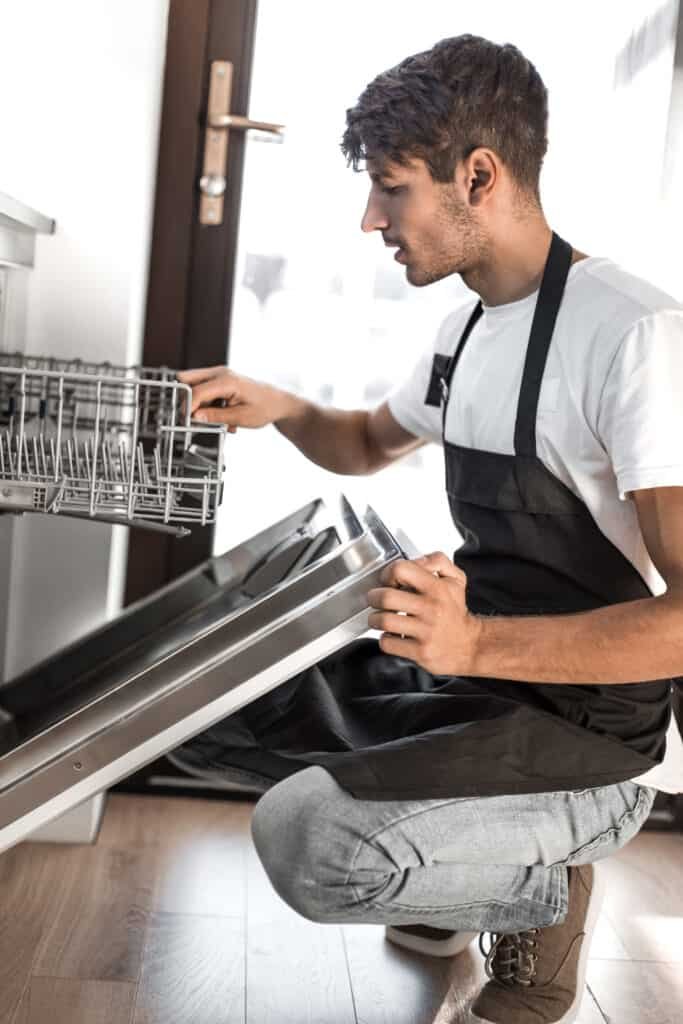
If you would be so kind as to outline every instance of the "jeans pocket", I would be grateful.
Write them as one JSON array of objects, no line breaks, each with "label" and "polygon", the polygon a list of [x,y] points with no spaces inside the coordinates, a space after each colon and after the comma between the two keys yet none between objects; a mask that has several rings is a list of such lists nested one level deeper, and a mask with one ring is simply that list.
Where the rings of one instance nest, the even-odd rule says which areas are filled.
[{"label": "jeans pocket", "polygon": [[616,823],[605,829],[588,842],[582,844],[575,849],[563,860],[556,862],[565,866],[590,863],[608,857],[622,848],[637,835],[649,814],[657,791],[649,787],[633,785],[637,792],[632,807],[624,812]]}]

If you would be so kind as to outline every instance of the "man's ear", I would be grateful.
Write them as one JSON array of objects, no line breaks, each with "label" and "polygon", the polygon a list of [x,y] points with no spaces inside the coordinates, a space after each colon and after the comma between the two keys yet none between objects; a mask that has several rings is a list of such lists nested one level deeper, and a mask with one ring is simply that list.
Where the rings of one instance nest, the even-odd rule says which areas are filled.
[{"label": "man's ear", "polygon": [[469,156],[467,173],[468,177],[468,197],[471,205],[480,205],[489,196],[497,177],[498,169],[496,162],[490,151],[482,149],[476,151]]},{"label": "man's ear", "polygon": [[490,182],[491,178],[490,172],[483,168],[477,168],[472,176],[470,180],[470,202],[474,205],[478,205],[482,198],[486,185]]}]

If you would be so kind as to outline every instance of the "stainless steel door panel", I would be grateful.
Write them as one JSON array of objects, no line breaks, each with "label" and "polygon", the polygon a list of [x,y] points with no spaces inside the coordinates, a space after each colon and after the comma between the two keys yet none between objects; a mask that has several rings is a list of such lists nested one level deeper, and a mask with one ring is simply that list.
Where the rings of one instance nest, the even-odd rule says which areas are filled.
[{"label": "stainless steel door panel", "polygon": [[[326,553],[313,550],[317,538],[331,529],[337,541],[327,551],[362,535],[364,527],[343,498],[334,518],[321,501],[314,502],[226,554],[209,560],[154,594],[132,606],[114,620],[64,649],[19,677],[0,686],[0,709],[25,718],[32,711],[38,719],[32,731],[44,731],[53,716],[61,717],[112,686],[118,678],[124,682],[134,671],[141,672],[213,626],[223,624],[230,614],[244,608],[257,597],[272,589],[261,570],[279,563],[283,578],[291,577],[291,560],[282,560],[290,550],[297,549],[298,571],[303,571],[305,563],[298,551],[302,536],[311,538],[309,563]],[[9,730],[0,718],[0,756],[7,750],[2,736]],[[254,581],[258,577],[262,584],[260,592],[254,592]]]},{"label": "stainless steel door panel", "polygon": [[[360,521],[345,502],[336,518],[320,502],[307,507],[308,516],[288,517],[289,537],[304,529],[310,534],[313,558],[318,536],[333,527],[339,543],[311,565],[301,565],[301,552],[294,560],[290,576],[245,606],[225,613],[219,600],[208,600],[173,624],[175,647],[167,635],[162,653],[151,644],[155,658],[142,650],[138,659],[113,669],[88,688],[88,700],[75,707],[73,694],[67,700],[68,709],[42,728],[36,728],[0,758],[0,851],[21,840],[42,824],[170,750],[367,631],[367,591],[378,584],[383,567],[403,554],[397,543],[370,509]],[[261,535],[220,559],[224,593],[244,583],[267,554],[268,541]],[[287,549],[288,537],[279,523],[270,536],[271,548]]]},{"label": "stainless steel door panel", "polygon": [[124,680],[133,668],[141,669],[158,661],[182,642],[184,628],[189,640],[201,631],[198,619],[204,619],[204,628],[225,618],[228,613],[244,607],[253,599],[255,578],[261,581],[261,595],[268,588],[260,570],[265,563],[267,569],[304,537],[315,538],[332,529],[338,545],[361,535],[364,528],[344,498],[332,510],[319,501],[313,502],[225,554],[211,559],[127,609],[115,619],[53,655],[47,660],[0,687],[0,757],[8,747],[3,741],[8,731],[3,712],[24,716],[37,707],[45,707],[48,719],[58,708],[62,716],[69,710],[67,694],[75,696],[74,708],[80,706],[83,693],[93,695],[99,679],[104,681],[106,690],[115,671],[120,671]]}]

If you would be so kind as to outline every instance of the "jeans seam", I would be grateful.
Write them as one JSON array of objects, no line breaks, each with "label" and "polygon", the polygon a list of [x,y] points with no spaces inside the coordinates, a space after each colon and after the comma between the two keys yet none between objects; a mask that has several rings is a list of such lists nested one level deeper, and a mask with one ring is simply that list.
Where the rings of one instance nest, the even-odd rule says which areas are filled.
[{"label": "jeans seam", "polygon": [[362,899],[359,895],[357,890],[351,881],[351,876],[355,869],[357,860],[364,844],[370,842],[383,832],[393,827],[397,824],[423,813],[456,803],[468,798],[453,798],[432,804],[428,807],[423,807],[395,818],[390,822],[384,824],[373,832],[360,837],[350,860],[349,868],[345,880],[344,885],[351,889],[358,904],[362,904]]},{"label": "jeans seam", "polygon": [[353,883],[351,883],[351,876],[355,868],[355,865],[362,846],[366,840],[364,836],[362,836],[358,841],[350,862],[349,868],[344,882],[344,886],[348,886],[352,892],[357,906],[362,904],[362,899],[358,891]]},{"label": "jeans seam", "polygon": [[[423,912],[434,913],[448,913],[462,909],[494,905],[507,907],[518,906],[520,902],[557,911],[564,909],[562,904],[556,904],[530,898],[524,896],[522,900],[508,901],[497,899],[487,899],[458,904],[436,906],[422,905],[417,907],[400,903],[394,900],[391,901],[391,909],[397,908],[411,912],[419,913]],[[373,902],[368,906],[378,910],[387,910],[386,906]]]},{"label": "jeans seam", "polygon": [[644,802],[649,796],[649,789],[645,787],[639,787],[638,797],[633,807],[623,813],[616,825],[611,826],[589,841],[570,851],[566,858],[552,863],[547,867],[567,866],[570,860],[579,856],[592,849],[598,849],[612,838],[617,838],[623,831],[638,815]]}]

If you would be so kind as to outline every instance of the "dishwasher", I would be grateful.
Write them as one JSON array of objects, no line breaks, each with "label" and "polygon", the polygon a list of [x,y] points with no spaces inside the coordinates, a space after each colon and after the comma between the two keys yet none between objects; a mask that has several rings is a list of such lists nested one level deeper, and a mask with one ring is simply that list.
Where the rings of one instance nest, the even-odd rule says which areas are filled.
[{"label": "dishwasher", "polygon": [[[0,686],[0,852],[30,836],[38,828],[104,790],[367,632],[367,592],[379,583],[382,569],[405,551],[371,508],[360,515],[343,495],[333,500],[316,499],[221,556],[213,557],[81,639]],[[184,534],[195,524],[213,523],[221,499],[226,428],[190,421],[190,389],[171,372],[5,355],[0,358],[0,513],[50,513]]]},{"label": "dishwasher", "polygon": [[[343,496],[314,500],[225,553],[210,559],[122,612],[115,588],[109,594],[113,560],[121,567],[121,534],[106,524],[184,535],[194,528],[214,524],[223,494],[223,478],[229,440],[226,428],[191,420],[190,390],[170,368],[121,365],[92,358],[104,345],[94,338],[89,359],[68,358],[66,335],[57,324],[49,355],[29,354],[28,301],[38,235],[53,235],[56,222],[0,192],[0,852],[27,838],[39,841],[94,842],[99,830],[108,791],[163,765],[199,794],[226,797],[245,790],[239,783],[211,778],[183,759],[183,745],[213,725],[367,632],[367,592],[378,583],[383,568],[405,551],[372,510],[357,512]],[[79,562],[75,588],[64,588],[59,573],[69,572],[71,558]],[[160,791],[145,783],[141,791]]]}]

